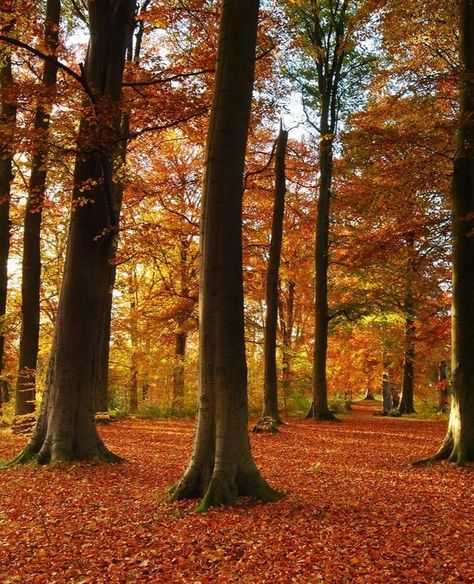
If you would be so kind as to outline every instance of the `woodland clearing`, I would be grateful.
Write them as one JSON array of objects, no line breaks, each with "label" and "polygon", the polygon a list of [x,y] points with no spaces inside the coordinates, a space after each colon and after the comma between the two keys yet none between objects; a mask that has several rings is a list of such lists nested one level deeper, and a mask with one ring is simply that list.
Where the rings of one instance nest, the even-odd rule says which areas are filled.
[{"label": "woodland clearing", "polygon": [[[412,468],[409,461],[431,454],[445,432],[446,422],[383,418],[359,415],[343,417],[343,423],[292,421],[277,435],[259,434],[251,437],[254,456],[265,478],[288,496],[274,504],[258,504],[245,500],[234,508],[217,508],[204,513],[194,513],[195,501],[168,503],[166,489],[179,478],[188,459],[195,425],[189,420],[125,420],[100,429],[106,444],[129,461],[121,465],[80,464],[52,466],[22,466],[0,471],[0,583],[81,583],[164,582],[209,583],[225,582],[372,583],[384,582],[421,583],[474,582],[472,550],[474,543],[474,467],[471,463],[461,467],[445,463],[431,467]],[[0,445],[0,456],[5,459],[20,451],[25,438],[4,433]]]}]

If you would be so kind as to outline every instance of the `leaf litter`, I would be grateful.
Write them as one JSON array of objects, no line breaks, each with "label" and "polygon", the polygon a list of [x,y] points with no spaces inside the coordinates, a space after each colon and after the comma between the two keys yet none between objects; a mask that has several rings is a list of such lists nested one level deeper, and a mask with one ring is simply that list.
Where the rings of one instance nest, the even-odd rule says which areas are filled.
[{"label": "leaf litter", "polygon": [[[410,461],[432,454],[445,433],[445,422],[364,417],[346,419],[340,424],[291,421],[278,435],[251,435],[252,448],[259,467],[270,484],[288,495],[282,502],[262,505],[246,499],[234,508],[218,508],[203,514],[195,513],[196,500],[169,504],[166,490],[179,479],[191,453],[194,422],[181,420],[148,421],[131,419],[100,428],[106,444],[129,462],[122,465],[75,464],[56,467],[24,466],[0,471],[0,583],[67,583],[86,584],[142,582],[207,584],[240,582],[245,583],[427,583],[474,582],[474,468],[472,463],[461,468],[445,463],[430,467],[411,468]],[[0,458],[10,458],[20,450],[25,439],[5,432],[0,435]]]}]

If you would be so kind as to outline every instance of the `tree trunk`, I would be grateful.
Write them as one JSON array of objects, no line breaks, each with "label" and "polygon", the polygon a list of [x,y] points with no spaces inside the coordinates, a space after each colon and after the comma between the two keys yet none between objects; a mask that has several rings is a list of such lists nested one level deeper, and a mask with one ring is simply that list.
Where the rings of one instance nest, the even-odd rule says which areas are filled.
[{"label": "tree trunk", "polygon": [[281,424],[278,404],[276,351],[278,318],[278,282],[283,232],[284,211],[286,190],[285,167],[286,148],[288,137],[288,132],[280,128],[275,157],[275,192],[269,257],[266,281],[266,312],[264,342],[264,403],[261,417],[273,419],[277,424]]},{"label": "tree trunk", "polygon": [[330,130],[329,123],[329,104],[323,104],[321,118],[321,133],[319,163],[320,167],[320,181],[317,211],[315,250],[315,302],[314,306],[315,322],[315,327],[313,357],[313,401],[307,417],[322,420],[336,420],[334,414],[329,411],[327,393],[327,374],[326,370],[327,358],[329,316],[328,295],[329,226],[330,208],[333,162],[333,135]]},{"label": "tree trunk", "polygon": [[[115,255],[118,243],[118,233],[116,233],[114,244],[111,249],[111,255],[109,259],[109,281],[108,294],[103,316],[103,328],[100,351],[99,373],[94,393],[95,397],[95,412],[107,412],[109,405],[109,362],[113,299],[113,293],[116,277]],[[144,19],[138,19],[135,49],[133,45],[133,36],[137,20],[131,19],[127,33],[126,61],[139,63],[142,40],[144,32]],[[125,173],[128,142],[128,137],[130,133],[131,112],[129,108],[123,111],[121,122],[121,139],[118,151],[118,165],[120,169],[119,174]],[[118,217],[120,216],[123,197],[123,185],[121,181],[116,186],[115,208]],[[140,12],[149,5],[150,0],[145,0],[141,7]]]},{"label": "tree trunk", "polygon": [[445,459],[459,464],[474,460],[474,239],[473,235],[474,231],[474,3],[470,0],[460,0],[460,54],[461,60],[460,113],[451,197],[452,207],[453,267],[452,342],[452,387],[453,393],[447,434],[438,452],[430,459],[418,462],[430,462],[434,460]]},{"label": "tree trunk", "polygon": [[290,280],[287,284],[287,298],[285,304],[280,300],[280,324],[282,336],[282,392],[285,410],[287,414],[287,404],[291,381],[292,352],[292,342],[294,323],[295,282]]},{"label": "tree trunk", "polygon": [[269,486],[261,476],[252,457],[248,435],[247,372],[245,352],[242,262],[242,211],[243,177],[253,83],[258,12],[258,0],[224,0],[222,5],[214,95],[207,141],[201,224],[200,341],[200,392],[197,430],[193,452],[188,468],[173,492],[174,499],[203,497],[198,509],[203,511],[210,506],[234,504],[239,495],[251,496],[261,500],[276,500],[280,495]]},{"label": "tree trunk", "polygon": [[138,300],[136,268],[133,265],[129,278],[129,293],[131,298],[130,307],[130,334],[131,356],[131,373],[129,389],[129,411],[134,414],[138,409],[138,386],[139,366],[138,343],[138,329],[137,324]]},{"label": "tree trunk", "polygon": [[406,414],[415,413],[414,402],[414,370],[415,348],[415,342],[414,337],[416,328],[415,325],[415,319],[413,309],[413,294],[411,288],[409,287],[405,301],[405,311],[406,315],[405,326],[405,343],[403,371],[402,392],[398,409],[401,414]]},{"label": "tree trunk", "polygon": [[[43,202],[46,188],[48,145],[51,107],[57,75],[57,64],[53,61],[44,61],[41,94],[38,99],[34,123],[35,137],[33,145],[33,155],[27,202],[25,211],[23,241],[22,278],[22,321],[20,341],[18,373],[16,392],[15,415],[31,414],[35,409],[36,368],[39,342],[41,263],[40,246],[40,237]],[[46,6],[46,15],[44,40],[48,54],[56,55],[59,40],[60,0],[48,0]]]},{"label": "tree trunk", "polygon": [[186,351],[187,333],[179,329],[175,336],[175,360],[173,372],[173,389],[172,412],[173,415],[181,415],[184,407],[185,380],[184,371],[184,362]]},{"label": "tree trunk", "polygon": [[438,411],[443,413],[446,412],[449,404],[448,395],[448,390],[447,361],[443,360],[439,362],[438,369],[438,382],[439,398]]},{"label": "tree trunk", "polygon": [[[187,310],[183,314],[179,314],[177,319],[177,325],[178,329],[175,338],[175,360],[173,372],[173,388],[172,411],[172,415],[181,415],[184,407],[185,383],[185,373],[184,364],[186,351],[187,333],[183,326],[188,317]],[[186,236],[180,238],[180,264],[179,268],[180,278],[180,284],[179,291],[182,298],[189,298],[189,284],[188,263],[190,239]]]},{"label": "tree trunk", "polygon": [[3,391],[6,380],[2,379],[4,364],[4,355],[5,341],[4,322],[6,311],[8,280],[8,262],[10,242],[10,206],[11,184],[13,177],[13,151],[16,116],[16,98],[11,65],[11,58],[7,51],[0,51],[0,417],[2,413]]},{"label": "tree trunk", "polygon": [[115,206],[116,186],[113,181],[113,166],[118,140],[119,117],[118,109],[127,38],[135,2],[129,0],[89,0],[89,18],[91,35],[84,70],[85,79],[90,92],[85,104],[79,132],[78,146],[80,153],[76,160],[70,225],[63,280],[45,391],[40,414],[32,437],[25,449],[12,463],[21,462],[36,457],[39,462],[93,458],[119,460],[106,449],[98,434],[94,419],[94,392],[99,371],[100,351],[109,284],[109,261],[118,224],[118,214]]}]

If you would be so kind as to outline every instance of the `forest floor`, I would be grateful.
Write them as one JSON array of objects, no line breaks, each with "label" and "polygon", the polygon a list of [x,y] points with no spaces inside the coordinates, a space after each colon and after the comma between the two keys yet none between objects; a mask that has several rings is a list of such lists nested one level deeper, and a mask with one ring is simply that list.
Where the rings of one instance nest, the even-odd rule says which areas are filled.
[{"label": "forest floor", "polygon": [[[359,416],[345,416],[340,424],[293,421],[277,435],[252,435],[253,452],[266,479],[289,496],[275,504],[258,504],[244,500],[238,507],[215,509],[203,514],[194,513],[196,502],[167,503],[166,489],[181,476],[190,454],[194,425],[192,421],[174,420],[155,421],[127,420],[100,428],[106,444],[130,462],[120,465],[77,464],[57,467],[24,466],[0,471],[0,583],[188,583],[372,583],[400,582],[404,584],[425,583],[474,582],[474,465],[459,467],[443,463],[432,467],[410,467],[410,461],[433,453],[443,436],[447,422]],[[0,457],[5,459],[19,452],[25,438],[0,433]]]}]

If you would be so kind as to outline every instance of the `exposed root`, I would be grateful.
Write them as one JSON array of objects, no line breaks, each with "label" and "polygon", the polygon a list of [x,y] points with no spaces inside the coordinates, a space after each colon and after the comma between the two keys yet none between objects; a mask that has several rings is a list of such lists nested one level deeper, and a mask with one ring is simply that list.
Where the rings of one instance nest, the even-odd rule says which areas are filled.
[{"label": "exposed root", "polygon": [[278,427],[284,423],[282,421],[269,416],[262,416],[252,428],[251,431],[255,433],[261,433],[266,432],[271,433],[275,433],[279,432]]},{"label": "exposed root", "polygon": [[248,475],[238,477],[236,481],[229,479],[225,479],[214,476],[211,480],[206,493],[196,509],[197,512],[203,512],[207,510],[211,507],[220,506],[230,506],[236,504],[239,496],[248,496],[262,502],[275,502],[283,498],[285,495],[270,487],[258,472]]},{"label": "exposed root", "polygon": [[201,497],[205,494],[212,476],[212,467],[206,467],[203,465],[199,472],[193,465],[186,471],[184,475],[178,483],[170,488],[169,491],[170,501],[174,501],[190,499],[196,499]]},{"label": "exposed root", "polygon": [[311,410],[309,410],[311,411],[307,414],[306,419],[311,419],[317,421],[341,422],[341,420],[335,416],[332,412],[328,411],[329,412],[315,412]]},{"label": "exposed root", "polygon": [[243,496],[250,496],[262,502],[275,502],[285,497],[285,494],[278,491],[270,486],[262,477],[258,472],[257,472],[238,477],[238,486],[239,494]]},{"label": "exposed root", "polygon": [[196,508],[196,512],[204,512],[211,507],[222,506],[230,506],[236,504],[238,497],[238,492],[236,486],[229,481],[213,477],[209,484],[208,490],[199,504]]},{"label": "exposed root", "polygon": [[329,410],[331,409],[324,408],[323,410],[318,410],[315,405],[313,401],[305,418],[306,419],[310,419],[318,421],[332,421],[337,422],[341,421],[334,415],[335,414]]},{"label": "exposed root", "polygon": [[45,443],[39,452],[35,448],[28,446],[15,458],[1,465],[0,468],[10,468],[19,465],[26,464],[33,462],[43,465],[49,464],[53,465],[73,462],[76,460],[91,460],[98,463],[117,464],[126,462],[125,459],[109,451],[106,447],[102,445],[93,453],[89,455],[81,457],[76,457],[64,450],[56,449],[53,454],[48,446]]},{"label": "exposed root", "polygon": [[430,466],[442,460],[449,460],[456,449],[453,448],[452,440],[446,440],[442,445],[438,451],[433,456],[411,462],[411,466],[417,467],[424,466]]},{"label": "exposed root", "polygon": [[19,465],[27,464],[31,462],[37,462],[38,454],[36,450],[31,447],[27,446],[17,457],[0,465],[0,468],[10,468]]}]

